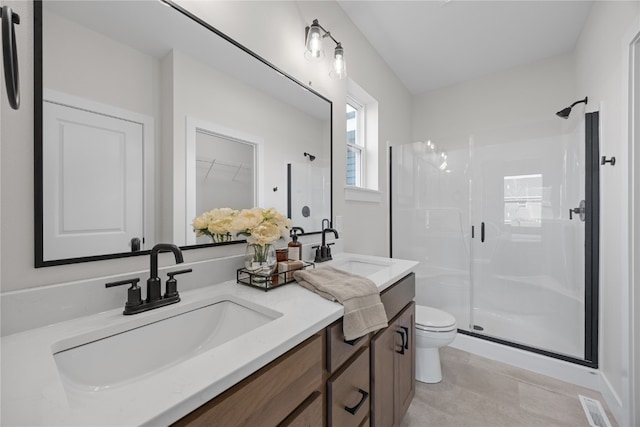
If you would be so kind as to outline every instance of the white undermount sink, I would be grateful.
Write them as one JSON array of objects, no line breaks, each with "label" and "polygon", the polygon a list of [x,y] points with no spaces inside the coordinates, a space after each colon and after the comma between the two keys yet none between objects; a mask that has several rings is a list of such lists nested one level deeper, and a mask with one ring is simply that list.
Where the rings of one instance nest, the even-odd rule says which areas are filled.
[{"label": "white undermount sink", "polygon": [[354,258],[349,258],[342,260],[336,260],[332,265],[333,267],[347,272],[364,276],[368,276],[376,273],[390,266],[392,263],[380,261],[365,260]]},{"label": "white undermount sink", "polygon": [[190,358],[221,345],[255,329],[283,315],[268,308],[234,297],[222,296],[196,306],[192,304],[182,307],[178,304],[166,311],[167,315],[159,320],[155,318],[148,323],[142,324],[136,319],[122,325],[118,331],[108,327],[58,342],[53,347],[53,354],[59,373],[66,382],[87,390],[96,391],[129,382]]}]

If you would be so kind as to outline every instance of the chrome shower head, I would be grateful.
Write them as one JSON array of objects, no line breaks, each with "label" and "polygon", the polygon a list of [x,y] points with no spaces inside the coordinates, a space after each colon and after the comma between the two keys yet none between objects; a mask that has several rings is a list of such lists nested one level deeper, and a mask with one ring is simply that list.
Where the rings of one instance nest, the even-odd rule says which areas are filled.
[{"label": "chrome shower head", "polygon": [[557,116],[562,118],[567,120],[569,116],[573,107],[579,103],[583,103],[587,104],[588,98],[589,97],[586,97],[582,100],[581,100],[574,102],[571,106],[567,107],[556,113]]}]

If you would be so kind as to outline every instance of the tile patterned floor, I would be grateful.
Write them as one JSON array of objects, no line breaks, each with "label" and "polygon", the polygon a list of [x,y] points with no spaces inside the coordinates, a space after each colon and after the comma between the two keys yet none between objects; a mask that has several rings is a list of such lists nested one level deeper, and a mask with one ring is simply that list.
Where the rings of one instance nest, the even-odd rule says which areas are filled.
[{"label": "tile patterned floor", "polygon": [[617,426],[600,393],[488,359],[446,346],[440,350],[443,373],[443,382],[435,384],[416,383],[416,392],[415,397],[402,423],[403,427],[566,427],[590,426],[578,398],[579,394],[599,400],[607,412],[607,416],[613,427]]}]

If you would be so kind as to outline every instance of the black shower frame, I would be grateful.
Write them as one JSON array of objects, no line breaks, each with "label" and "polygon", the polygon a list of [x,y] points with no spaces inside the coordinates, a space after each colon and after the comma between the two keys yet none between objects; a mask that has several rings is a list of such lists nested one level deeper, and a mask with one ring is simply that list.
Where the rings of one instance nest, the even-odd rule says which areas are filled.
[{"label": "black shower frame", "polygon": [[[458,329],[459,333],[492,342],[584,366],[598,369],[599,315],[599,264],[600,182],[599,125],[599,112],[585,113],[585,168],[587,168],[585,176],[585,309],[585,346],[584,350],[585,358],[581,359],[566,355],[501,339],[462,329]],[[388,152],[389,162],[389,179],[389,256],[393,258],[393,212],[392,208],[393,194],[392,168],[393,148],[391,145]]]}]

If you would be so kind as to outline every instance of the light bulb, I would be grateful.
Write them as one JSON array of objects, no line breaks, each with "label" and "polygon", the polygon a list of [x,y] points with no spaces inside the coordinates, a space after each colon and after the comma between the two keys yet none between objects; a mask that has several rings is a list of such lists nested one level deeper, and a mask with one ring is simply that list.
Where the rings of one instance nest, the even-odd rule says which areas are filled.
[{"label": "light bulb", "polygon": [[342,79],[347,76],[346,67],[346,63],[344,57],[344,50],[339,42],[338,42],[334,52],[334,58],[330,75],[333,78]]},{"label": "light bulb", "polygon": [[306,48],[305,57],[308,59],[318,59],[322,57],[322,35],[320,26],[317,20],[314,20],[311,26],[306,28],[306,41],[305,39]]}]

